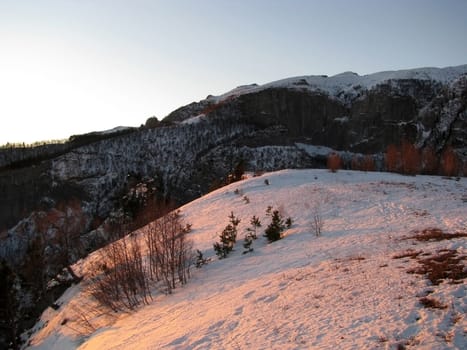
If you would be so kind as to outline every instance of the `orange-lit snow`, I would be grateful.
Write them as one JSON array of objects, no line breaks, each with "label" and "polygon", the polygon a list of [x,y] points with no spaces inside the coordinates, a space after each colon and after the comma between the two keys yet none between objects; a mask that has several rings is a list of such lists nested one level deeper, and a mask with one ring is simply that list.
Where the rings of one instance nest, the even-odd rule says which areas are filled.
[{"label": "orange-lit snow", "polygon": [[[407,274],[408,268],[416,266],[416,260],[392,258],[395,254],[410,248],[431,252],[441,249],[456,249],[461,254],[467,254],[465,239],[418,243],[400,238],[410,235],[411,231],[428,227],[438,227],[448,232],[465,231],[467,227],[467,179],[456,180],[424,176],[409,177],[394,174],[341,171],[333,173],[323,170],[285,170],[245,180],[220,189],[182,207],[181,212],[185,221],[193,225],[191,236],[196,247],[213,260],[208,265],[194,271],[189,283],[168,296],[155,292],[153,302],[132,313],[98,316],[95,307],[80,291],[80,286],[73,287],[57,302],[62,305],[58,310],[47,309],[30,340],[32,349],[346,349],[390,349],[402,344],[424,349],[465,348],[467,326],[465,316],[467,309],[466,284],[443,284],[433,288],[421,275]],[[239,238],[234,252],[225,260],[218,260],[211,247],[226,224],[231,211],[242,220],[239,226]],[[268,222],[265,211],[269,205],[281,210],[285,217],[292,216],[293,224],[282,240],[268,245],[262,234]],[[254,252],[243,255],[243,236],[253,214],[261,219],[260,238],[253,243]],[[424,308],[417,300],[430,289],[434,291],[431,295],[449,306],[443,310]],[[85,332],[77,321],[77,309],[89,310],[87,317],[97,330]],[[324,221],[323,235],[317,238],[312,232],[311,224],[314,211],[318,211]],[[92,254],[89,258],[76,265],[84,273],[97,254]]]}]

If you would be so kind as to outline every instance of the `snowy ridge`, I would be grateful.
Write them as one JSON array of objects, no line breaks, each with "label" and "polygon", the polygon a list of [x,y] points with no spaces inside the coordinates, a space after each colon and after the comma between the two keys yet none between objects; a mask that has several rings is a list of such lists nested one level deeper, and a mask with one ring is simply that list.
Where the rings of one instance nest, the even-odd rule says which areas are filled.
[{"label": "snowy ridge", "polygon": [[[194,247],[213,259],[208,265],[196,270],[188,284],[170,296],[155,293],[151,303],[133,313],[112,316],[89,312],[86,319],[97,329],[86,332],[78,321],[76,306],[93,305],[80,290],[81,285],[72,287],[57,303],[61,308],[46,310],[31,339],[29,349],[331,349],[391,349],[408,346],[424,349],[466,349],[467,300],[465,280],[459,284],[444,282],[439,286],[432,286],[423,276],[406,273],[418,264],[414,258],[393,259],[395,255],[412,250],[433,254],[442,249],[451,249],[461,255],[467,255],[467,242],[463,238],[434,242],[417,243],[406,238],[413,232],[428,227],[438,227],[447,232],[465,230],[467,223],[465,212],[467,185],[465,177],[458,181],[426,176],[410,177],[392,174],[340,171],[333,174],[323,170],[285,170],[253,178],[224,187],[182,207],[181,212],[185,221],[193,225],[192,236]],[[238,243],[228,259],[217,260],[211,246],[227,223],[231,210],[240,219]],[[282,239],[269,245],[261,235],[269,221],[264,210],[269,204],[295,220]],[[252,215],[259,217],[263,225],[259,238],[253,244],[254,252],[243,255],[241,242]],[[322,237],[314,236],[311,227],[314,210],[318,210],[325,222]],[[433,309],[422,306],[419,299],[428,295],[447,306],[443,309]],[[75,266],[80,273],[85,273],[97,252]]]},{"label": "snowy ridge", "polygon": [[111,129],[99,131],[94,132],[97,134],[99,134],[106,135],[115,133],[123,131],[130,130],[134,129],[134,127],[120,126],[118,126]]},{"label": "snowy ridge", "polygon": [[453,67],[439,68],[430,67],[404,70],[390,71],[385,71],[361,76],[353,72],[345,72],[330,77],[324,76],[300,76],[288,78],[261,85],[256,84],[240,86],[220,96],[212,96],[208,98],[218,102],[224,101],[242,95],[257,92],[270,88],[295,88],[306,89],[310,91],[319,91],[336,96],[340,93],[348,93],[360,89],[371,89],[377,85],[389,80],[395,80],[412,79],[436,81],[445,84],[457,79],[459,76],[467,73],[467,64]]}]

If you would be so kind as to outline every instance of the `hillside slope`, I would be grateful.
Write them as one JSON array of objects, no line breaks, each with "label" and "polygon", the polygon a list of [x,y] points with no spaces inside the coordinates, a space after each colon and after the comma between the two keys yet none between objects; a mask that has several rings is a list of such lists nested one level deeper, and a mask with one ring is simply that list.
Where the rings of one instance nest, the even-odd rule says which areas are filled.
[{"label": "hillside slope", "polygon": [[[80,290],[83,284],[70,288],[57,303],[61,308],[46,310],[29,341],[29,349],[308,349],[368,349],[405,347],[421,349],[461,349],[467,346],[467,300],[465,280],[460,277],[455,283],[448,278],[438,285],[429,282],[425,276],[406,272],[420,266],[422,260],[450,251],[458,257],[461,271],[465,271],[467,248],[466,238],[440,235],[440,240],[421,241],[413,238],[426,228],[438,228],[447,233],[467,232],[467,181],[425,176],[410,177],[391,174],[344,171],[332,173],[322,170],[284,170],[241,181],[220,189],[182,207],[181,211],[184,221],[193,225],[191,236],[195,247],[213,260],[207,265],[194,271],[192,278],[186,286],[177,289],[169,296],[155,293],[152,303],[130,314],[99,315],[92,303]],[[270,220],[264,213],[269,205],[294,219],[282,240],[268,244],[263,236],[253,242],[253,253],[243,254],[242,238],[252,216],[257,215],[263,224],[261,234]],[[225,260],[218,260],[211,247],[228,221],[228,215],[232,212],[242,220],[239,226],[240,238],[233,253]],[[97,252],[75,265],[78,271],[85,273],[98,256]],[[318,237],[313,234],[313,218],[317,213],[324,221],[323,235]],[[94,331],[80,323],[79,311],[87,306],[94,311],[85,314]],[[439,302],[432,305],[425,300]]]},{"label": "hillside slope", "polygon": [[[305,76],[286,79],[259,86],[253,85],[239,87],[220,96],[209,96],[203,100],[178,109],[160,122],[152,118],[139,128],[116,128],[106,131],[72,136],[66,143],[29,148],[12,146],[0,149],[0,259],[11,274],[0,273],[1,283],[14,302],[16,311],[0,305],[0,322],[0,346],[12,342],[70,284],[68,279],[52,290],[45,287],[66,266],[121,235],[142,226],[163,212],[154,210],[170,202],[177,206],[191,201],[228,182],[229,176],[238,169],[258,173],[283,169],[324,168],[330,152],[339,152],[344,168],[405,171],[397,162],[398,157],[412,158],[415,170],[410,171],[428,174],[466,175],[467,169],[467,65],[444,68],[425,68],[379,73],[362,76],[347,71],[332,77],[320,76]],[[389,147],[397,160],[390,166],[385,160]]]}]

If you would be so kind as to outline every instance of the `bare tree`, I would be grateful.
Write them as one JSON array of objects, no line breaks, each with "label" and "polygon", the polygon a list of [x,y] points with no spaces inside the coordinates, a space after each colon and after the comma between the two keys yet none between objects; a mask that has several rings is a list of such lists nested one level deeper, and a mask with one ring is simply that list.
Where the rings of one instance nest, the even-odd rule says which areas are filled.
[{"label": "bare tree", "polygon": [[312,215],[311,222],[312,229],[316,237],[321,236],[323,228],[324,228],[324,221],[321,214],[321,209],[318,201],[316,201],[311,209],[312,209],[311,214]]},{"label": "bare tree", "polygon": [[310,193],[310,202],[305,202],[304,206],[310,217],[310,225],[312,232],[316,237],[321,236],[323,231],[325,222],[322,213],[322,205],[329,202],[329,197],[326,193],[321,190],[315,190]]}]

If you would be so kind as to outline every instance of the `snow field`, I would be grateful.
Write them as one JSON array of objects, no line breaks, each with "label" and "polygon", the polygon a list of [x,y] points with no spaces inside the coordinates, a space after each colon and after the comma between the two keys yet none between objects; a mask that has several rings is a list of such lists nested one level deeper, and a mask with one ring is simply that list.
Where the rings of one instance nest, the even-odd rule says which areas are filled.
[{"label": "snow field", "polygon": [[[418,263],[409,257],[394,259],[396,255],[411,249],[431,253],[444,249],[455,249],[460,255],[467,254],[466,240],[462,238],[436,242],[417,242],[406,238],[418,230],[428,227],[438,227],[446,232],[467,231],[466,203],[462,199],[467,195],[467,181],[424,176],[411,177],[392,174],[343,171],[333,173],[323,170],[285,170],[231,184],[180,208],[184,221],[193,225],[191,236],[195,247],[213,260],[209,264],[193,271],[193,275],[188,284],[175,290],[173,295],[167,296],[155,292],[152,303],[128,314],[108,315],[89,313],[89,320],[97,330],[77,332],[77,305],[93,305],[76,285],[57,302],[63,306],[58,310],[47,310],[31,339],[31,349],[341,349],[393,349],[400,345],[421,349],[461,349],[466,347],[467,324],[465,317],[467,302],[465,281],[459,284],[444,283],[433,287],[423,276],[406,273]],[[241,221],[235,249],[226,259],[217,260],[212,247],[222,229],[228,224],[228,216],[232,211]],[[281,211],[284,217],[292,216],[293,224],[282,240],[268,244],[262,234],[269,221],[265,214],[268,205]],[[243,238],[253,214],[260,218],[262,225],[252,253],[243,255]],[[428,295],[447,305],[446,309],[430,309],[420,305],[419,298]],[[324,219],[323,235],[317,238],[312,232],[312,218],[316,212]],[[99,254],[95,253],[78,265],[83,273]]]}]

